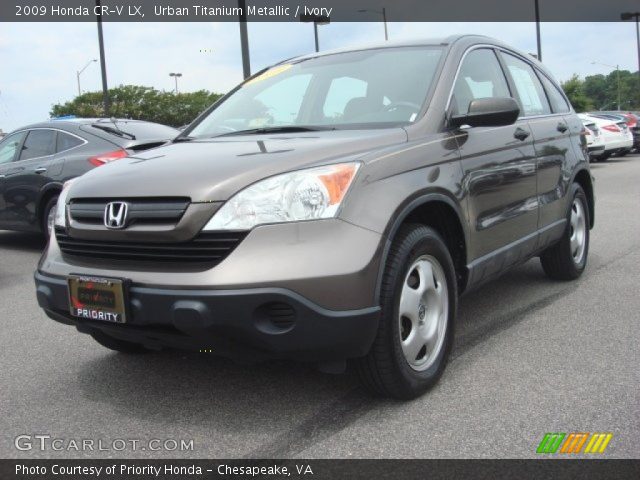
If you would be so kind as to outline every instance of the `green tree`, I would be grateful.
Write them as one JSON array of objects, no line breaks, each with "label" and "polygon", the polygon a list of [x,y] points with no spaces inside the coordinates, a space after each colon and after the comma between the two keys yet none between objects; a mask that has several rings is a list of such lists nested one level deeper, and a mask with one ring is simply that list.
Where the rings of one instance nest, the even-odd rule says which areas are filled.
[{"label": "green tree", "polygon": [[584,82],[575,73],[570,79],[562,83],[561,85],[564,91],[576,112],[584,112],[593,108],[593,103],[590,97],[587,96],[584,91]]},{"label": "green tree", "polygon": [[[146,120],[176,127],[190,123],[200,113],[219,99],[223,95],[203,90],[192,92],[175,94],[171,92],[159,91],[150,87],[131,85],[122,85],[115,88],[109,89],[110,107],[109,115],[113,117]],[[87,92],[66,103],[53,105],[50,112],[50,116],[74,115],[81,117],[105,117],[102,99],[102,92]]]}]

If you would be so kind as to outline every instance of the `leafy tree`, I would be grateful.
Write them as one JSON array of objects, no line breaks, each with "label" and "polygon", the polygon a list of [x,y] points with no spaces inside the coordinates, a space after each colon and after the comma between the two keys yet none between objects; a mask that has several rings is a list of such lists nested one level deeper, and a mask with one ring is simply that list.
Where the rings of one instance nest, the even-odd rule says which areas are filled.
[{"label": "leafy tree", "polygon": [[583,112],[593,108],[593,103],[590,97],[585,95],[583,86],[584,82],[575,73],[570,79],[562,83],[561,85],[564,91],[576,112]]},{"label": "leafy tree", "polygon": [[[176,94],[172,92],[160,91],[150,87],[131,85],[123,85],[109,90],[110,106],[109,116],[145,120],[178,127],[190,123],[200,113],[219,99],[222,95],[204,90]],[[105,117],[102,92],[87,92],[66,103],[53,105],[50,112],[50,116],[74,115],[81,117]]]}]

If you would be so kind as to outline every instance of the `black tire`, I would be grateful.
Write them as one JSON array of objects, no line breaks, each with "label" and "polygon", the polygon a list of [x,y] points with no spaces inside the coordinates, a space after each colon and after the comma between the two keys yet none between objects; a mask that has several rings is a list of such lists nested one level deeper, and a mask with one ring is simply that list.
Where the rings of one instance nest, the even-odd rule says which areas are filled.
[{"label": "black tire", "polygon": [[[381,316],[377,334],[369,353],[364,357],[355,360],[356,371],[365,387],[376,395],[406,400],[419,396],[435,384],[443,373],[453,342],[455,318],[457,307],[457,287],[455,271],[449,250],[440,235],[434,229],[421,225],[412,224],[401,227],[390,249],[381,286]],[[399,301],[404,282],[414,261],[425,254],[435,258],[440,265],[446,279],[448,298],[448,319],[445,329],[443,344],[433,363],[426,370],[420,371],[414,370],[409,364],[402,351],[400,335]]]},{"label": "black tire", "polygon": [[49,240],[50,233],[48,228],[47,221],[49,214],[52,210],[56,208],[57,200],[59,199],[57,195],[48,200],[43,209],[40,219],[41,230],[46,240]]},{"label": "black tire", "polygon": [[[585,194],[582,188],[575,182],[571,188],[571,201],[567,217],[567,224],[561,240],[552,246],[548,248],[541,254],[540,259],[543,268],[548,277],[556,280],[568,281],[578,279],[586,267],[589,249],[590,231],[590,222],[588,202]],[[570,239],[572,234],[571,217],[574,201],[581,202],[585,217],[586,226],[585,231],[584,252],[578,262],[574,257],[571,247]]]},{"label": "black tire", "polygon": [[98,330],[94,330],[91,334],[95,341],[101,345],[109,349],[123,353],[130,354],[135,354],[148,353],[150,350],[139,344],[118,339],[110,336]]}]

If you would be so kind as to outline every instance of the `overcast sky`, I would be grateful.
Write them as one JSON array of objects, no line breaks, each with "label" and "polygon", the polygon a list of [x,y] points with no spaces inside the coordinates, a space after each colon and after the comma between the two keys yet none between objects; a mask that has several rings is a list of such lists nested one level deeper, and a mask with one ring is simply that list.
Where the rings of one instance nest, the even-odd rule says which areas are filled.
[{"label": "overcast sky", "polygon": [[[104,31],[109,87],[124,84],[144,85],[166,90],[173,90],[173,80],[168,72],[182,72],[178,87],[182,91],[207,90],[225,92],[242,80],[242,71],[238,24],[232,23],[105,23]],[[76,71],[98,55],[96,25],[92,23],[31,23],[13,24],[3,23],[0,32],[0,128],[6,132],[27,124],[46,119],[52,104],[70,100],[77,94]],[[591,63],[619,64],[621,69],[637,71],[637,55],[634,24],[630,22],[616,23],[542,23],[542,59],[560,81],[565,80],[575,73],[581,76],[610,72],[612,68]],[[312,24],[287,23],[249,23],[249,32],[252,72],[277,61],[314,51]],[[459,33],[477,33],[495,37],[527,52],[536,52],[535,23],[390,23],[389,39],[436,37]],[[319,27],[320,45],[321,50],[384,40],[383,24],[378,23],[335,23]],[[99,63],[93,63],[81,75],[82,91],[101,90]]]}]

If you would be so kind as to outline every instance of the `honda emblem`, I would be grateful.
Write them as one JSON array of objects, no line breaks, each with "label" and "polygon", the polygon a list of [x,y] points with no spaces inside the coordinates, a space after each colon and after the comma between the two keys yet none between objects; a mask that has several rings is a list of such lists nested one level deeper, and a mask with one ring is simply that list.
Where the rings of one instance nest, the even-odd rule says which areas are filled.
[{"label": "honda emblem", "polygon": [[107,228],[112,229],[121,229],[125,227],[127,218],[128,210],[128,204],[125,202],[111,202],[106,205],[104,216],[104,223]]}]

